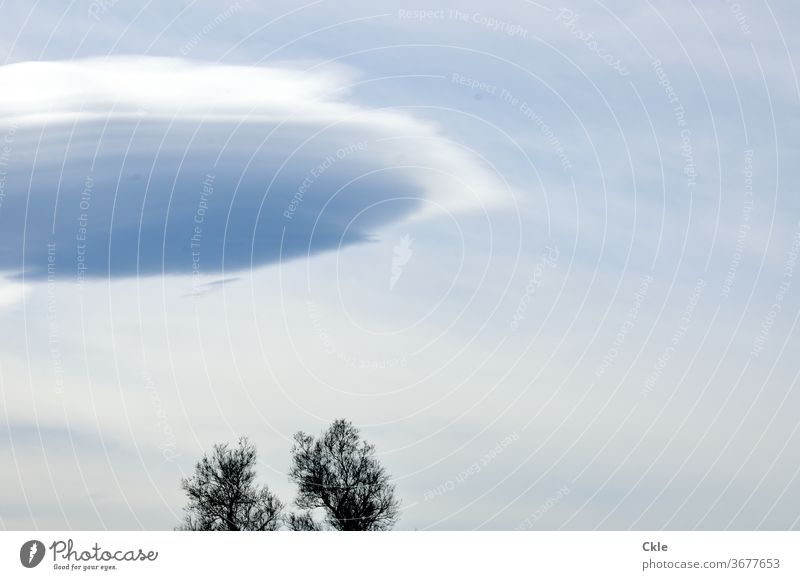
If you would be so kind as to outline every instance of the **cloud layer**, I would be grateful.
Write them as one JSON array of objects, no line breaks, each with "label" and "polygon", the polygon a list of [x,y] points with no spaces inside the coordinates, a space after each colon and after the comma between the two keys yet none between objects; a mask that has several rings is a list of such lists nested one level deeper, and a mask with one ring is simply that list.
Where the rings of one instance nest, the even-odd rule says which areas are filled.
[{"label": "cloud layer", "polygon": [[354,82],[353,72],[344,68],[253,67],[201,64],[179,59],[119,57],[68,62],[27,62],[0,67],[0,84],[11,88],[0,97],[0,130],[7,136],[8,160],[4,201],[0,213],[0,270],[39,278],[54,269],[53,262],[77,277],[235,270],[369,240],[382,224],[425,214],[435,207],[448,211],[491,204],[502,198],[504,186],[476,156],[448,141],[438,128],[416,119],[410,111],[365,108],[346,101]]}]

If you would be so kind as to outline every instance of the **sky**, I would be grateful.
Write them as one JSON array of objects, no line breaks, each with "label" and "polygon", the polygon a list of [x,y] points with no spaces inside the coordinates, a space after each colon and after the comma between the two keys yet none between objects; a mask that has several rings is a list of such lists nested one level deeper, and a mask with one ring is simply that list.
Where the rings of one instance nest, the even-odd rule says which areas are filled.
[{"label": "sky", "polygon": [[800,366],[796,328],[800,314],[800,198],[796,191],[800,87],[795,66],[799,8],[789,0],[720,2],[485,2],[179,2],[0,2],[0,466],[0,529],[172,529],[182,518],[181,480],[210,446],[246,435],[259,447],[258,477],[290,505],[295,491],[287,475],[293,433],[318,433],[336,418],[347,417],[374,443],[403,503],[396,530],[797,529],[800,525]]}]

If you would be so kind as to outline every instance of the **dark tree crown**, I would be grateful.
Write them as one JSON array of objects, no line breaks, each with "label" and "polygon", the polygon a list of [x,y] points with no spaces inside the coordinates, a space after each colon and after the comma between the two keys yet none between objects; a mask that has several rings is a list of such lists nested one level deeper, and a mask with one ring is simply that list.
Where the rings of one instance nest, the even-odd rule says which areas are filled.
[{"label": "dark tree crown", "polygon": [[310,518],[310,510],[320,509],[325,512],[327,524],[334,529],[350,531],[365,530],[386,530],[392,528],[398,517],[399,502],[395,497],[395,489],[390,477],[375,457],[374,445],[361,440],[359,430],[348,421],[341,419],[336,421],[317,438],[300,432],[295,435],[292,451],[292,463],[289,474],[292,481],[298,485],[297,507],[307,511],[306,516]]},{"label": "dark tree crown", "polygon": [[210,455],[206,455],[196,464],[194,475],[182,480],[182,488],[189,497],[184,523],[178,528],[184,530],[269,531],[277,529],[281,522],[283,505],[269,490],[267,486],[259,486],[255,481],[256,448],[245,438],[240,438],[237,448],[229,448],[228,444],[217,444]]}]

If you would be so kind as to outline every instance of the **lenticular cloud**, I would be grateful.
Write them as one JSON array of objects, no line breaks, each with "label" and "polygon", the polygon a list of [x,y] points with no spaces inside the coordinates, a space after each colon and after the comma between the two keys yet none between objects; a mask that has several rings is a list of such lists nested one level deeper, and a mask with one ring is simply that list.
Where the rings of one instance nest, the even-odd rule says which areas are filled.
[{"label": "lenticular cloud", "polygon": [[484,208],[505,197],[503,183],[474,155],[446,138],[446,129],[420,119],[409,110],[375,109],[357,103],[356,74],[345,67],[257,67],[204,64],[178,59],[145,57],[96,59],[62,62],[24,62],[0,68],[0,229],[0,269],[10,275],[40,277],[55,269],[77,278],[239,270],[371,240],[385,223],[426,216],[432,206],[445,211]]}]

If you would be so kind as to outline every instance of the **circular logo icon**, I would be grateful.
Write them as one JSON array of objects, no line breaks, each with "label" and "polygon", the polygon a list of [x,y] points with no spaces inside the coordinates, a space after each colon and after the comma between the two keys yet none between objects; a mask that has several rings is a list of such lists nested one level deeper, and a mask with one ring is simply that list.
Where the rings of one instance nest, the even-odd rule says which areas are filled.
[{"label": "circular logo icon", "polygon": [[45,546],[41,541],[35,540],[29,540],[23,544],[20,550],[20,560],[23,566],[27,568],[33,568],[40,564],[45,555]]}]

